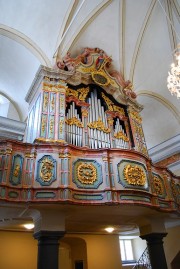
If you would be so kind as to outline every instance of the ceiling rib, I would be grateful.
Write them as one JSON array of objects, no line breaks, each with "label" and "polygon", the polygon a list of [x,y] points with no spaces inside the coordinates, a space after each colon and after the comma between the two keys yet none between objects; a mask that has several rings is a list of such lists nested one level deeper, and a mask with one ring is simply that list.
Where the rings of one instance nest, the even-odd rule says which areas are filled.
[{"label": "ceiling rib", "polygon": [[76,32],[72,37],[66,46],[66,50],[71,50],[71,49],[78,38],[85,30],[90,23],[113,1],[111,0],[104,0],[91,12],[90,12],[86,18],[80,25]]},{"label": "ceiling rib", "polygon": [[167,99],[160,95],[149,91],[138,91],[140,92],[136,92],[137,96],[145,96],[153,98],[159,102],[167,108],[174,116],[180,125],[180,114],[179,112],[173,104],[172,106],[172,102],[171,104]]},{"label": "ceiling rib", "polygon": [[123,0],[120,3],[120,10],[119,23],[120,27],[119,42],[119,54],[120,70],[120,71],[124,78],[125,77],[125,73],[124,75],[125,69],[125,22],[126,6],[126,2]]},{"label": "ceiling rib", "polygon": [[12,104],[16,110],[18,114],[20,121],[22,121],[22,114],[20,113],[18,105],[15,104],[17,103],[13,101],[8,95],[1,91],[0,90],[0,95],[4,96],[6,98],[11,102],[9,103],[13,103]]},{"label": "ceiling rib", "polygon": [[177,43],[176,34],[173,21],[172,10],[171,4],[169,0],[167,0],[165,1],[166,13],[167,11],[166,15],[167,25],[168,23],[169,36],[171,47],[172,52],[174,52],[177,46]]},{"label": "ceiling rib", "polygon": [[48,58],[42,50],[28,37],[22,33],[16,30],[5,25],[0,24],[0,35],[6,36],[7,37],[17,42],[25,47],[39,60],[42,65],[45,65],[49,67],[52,67],[50,60]]},{"label": "ceiling rib", "polygon": [[60,27],[59,33],[57,39],[56,45],[55,47],[55,51],[53,57],[54,59],[57,55],[58,49],[61,39],[72,19],[72,17],[78,3],[78,1],[74,0],[75,1],[71,1],[71,5],[69,7],[63,20],[63,22],[61,26]]},{"label": "ceiling rib", "polygon": [[[82,7],[84,4],[85,0],[83,0],[81,4],[76,12],[73,17],[70,23],[67,28],[63,34],[61,38],[57,49],[55,53],[58,51],[61,51],[61,46],[62,48],[64,39],[68,32],[75,19],[82,8]],[[66,52],[68,51],[67,49]],[[63,51],[62,52],[63,54]]]},{"label": "ceiling rib", "polygon": [[176,0],[172,0],[172,3],[174,12],[176,15],[177,20],[180,22],[180,7]]},{"label": "ceiling rib", "polygon": [[138,37],[137,40],[135,48],[133,55],[131,66],[129,78],[131,82],[132,81],[133,82],[134,73],[135,69],[135,67],[137,60],[140,49],[144,35],[146,29],[148,24],[153,10],[156,3],[156,0],[152,0],[150,6],[148,10],[142,26]]}]

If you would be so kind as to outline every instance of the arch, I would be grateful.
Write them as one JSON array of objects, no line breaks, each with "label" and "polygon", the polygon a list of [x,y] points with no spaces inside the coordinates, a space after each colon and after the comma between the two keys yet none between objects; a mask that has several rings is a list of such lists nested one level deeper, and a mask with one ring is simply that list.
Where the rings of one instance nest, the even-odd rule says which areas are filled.
[{"label": "arch", "polygon": [[28,37],[22,33],[12,28],[2,24],[0,24],[0,35],[6,36],[7,37],[17,42],[25,47],[39,60],[41,64],[50,67],[52,67],[52,65],[50,61],[43,51],[39,48],[37,44],[34,42]]},{"label": "arch", "polygon": [[138,91],[140,92],[136,92],[137,96],[147,96],[155,99],[166,107],[167,107],[168,110],[171,111],[171,112],[177,120],[180,125],[180,114],[174,105],[173,105],[165,98],[158,94],[148,91]]},{"label": "arch", "polygon": [[6,94],[1,91],[0,90],[0,95],[1,95],[7,99],[8,99],[9,102],[13,105],[16,110],[20,120],[21,122],[22,120],[21,114],[18,107],[14,101]]},{"label": "arch", "polygon": [[[66,236],[60,240],[60,257],[61,255],[61,248],[63,247],[67,249],[71,254],[71,256],[70,254],[71,260],[72,268],[75,268],[75,263],[78,261],[83,261],[83,268],[86,269],[87,269],[87,244],[85,240],[79,236],[67,235],[67,238]],[[62,269],[63,268],[63,264],[61,264]]]}]

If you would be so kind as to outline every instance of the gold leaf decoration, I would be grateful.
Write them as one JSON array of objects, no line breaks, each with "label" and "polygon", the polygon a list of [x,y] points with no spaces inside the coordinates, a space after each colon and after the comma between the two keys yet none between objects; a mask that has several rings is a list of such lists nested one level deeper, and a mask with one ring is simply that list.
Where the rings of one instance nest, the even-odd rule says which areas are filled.
[{"label": "gold leaf decoration", "polygon": [[88,127],[92,129],[96,129],[100,131],[102,131],[106,133],[110,133],[110,128],[106,127],[105,126],[101,118],[98,119],[98,120],[87,124]]},{"label": "gold leaf decoration", "polygon": [[123,172],[124,172],[124,176],[128,183],[129,184],[131,185],[144,186],[146,182],[146,175],[144,171],[140,166],[136,165],[131,165],[129,164],[125,166]]},{"label": "gold leaf decoration", "polygon": [[83,123],[79,122],[81,121],[79,120],[75,117],[72,117],[74,118],[66,119],[66,124],[71,125],[76,125],[78,127],[83,128],[83,126],[84,128]]},{"label": "gold leaf decoration", "polygon": [[77,168],[77,171],[78,179],[81,183],[86,184],[93,184],[97,179],[97,172],[96,167],[92,164],[91,164],[80,162]]},{"label": "gold leaf decoration", "polygon": [[126,142],[130,141],[129,140],[129,138],[121,131],[120,131],[114,134],[114,136],[115,138],[124,140]]}]

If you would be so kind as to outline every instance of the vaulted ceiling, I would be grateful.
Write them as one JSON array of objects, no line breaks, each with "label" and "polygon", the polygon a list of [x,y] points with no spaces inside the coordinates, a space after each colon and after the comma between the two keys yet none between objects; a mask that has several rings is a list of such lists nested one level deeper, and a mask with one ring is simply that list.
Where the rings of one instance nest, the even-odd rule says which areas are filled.
[{"label": "vaulted ceiling", "polygon": [[[137,95],[137,101],[145,107],[142,112],[143,126],[148,148],[152,156],[162,151],[161,144],[167,148],[172,146],[171,155],[177,155],[175,172],[180,175],[180,101],[167,90],[167,76],[176,51],[177,45],[180,41],[180,0],[62,0],[0,0],[0,91],[1,97],[6,97],[12,104],[16,112],[11,117],[16,120],[25,121],[28,113],[28,104],[24,100],[40,64],[56,69],[56,58],[62,58],[69,50],[74,57],[81,53],[84,47],[98,47],[104,50],[107,55],[111,56],[113,69],[121,72],[126,80],[131,80]],[[159,160],[164,159],[161,154]],[[166,151],[166,157],[170,156]]]}]

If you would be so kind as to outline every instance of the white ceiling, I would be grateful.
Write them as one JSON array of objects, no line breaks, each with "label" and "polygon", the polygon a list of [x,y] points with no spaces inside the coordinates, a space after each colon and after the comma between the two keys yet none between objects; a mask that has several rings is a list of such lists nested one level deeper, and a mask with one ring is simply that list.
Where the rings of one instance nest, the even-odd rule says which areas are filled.
[{"label": "white ceiling", "polygon": [[113,60],[113,69],[121,72],[127,80],[132,80],[138,101],[145,107],[142,113],[144,130],[148,148],[149,149],[171,138],[180,134],[180,101],[170,94],[166,85],[167,76],[177,45],[180,41],[180,0],[65,0],[0,0],[0,93],[13,103],[19,115],[17,120],[25,121],[28,111],[28,105],[24,100],[40,64],[55,68],[56,57],[62,58],[69,49],[73,57],[79,54],[84,47],[98,47],[104,50]]}]

